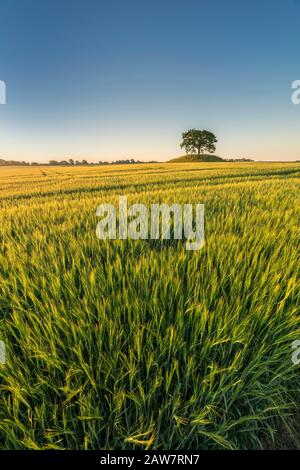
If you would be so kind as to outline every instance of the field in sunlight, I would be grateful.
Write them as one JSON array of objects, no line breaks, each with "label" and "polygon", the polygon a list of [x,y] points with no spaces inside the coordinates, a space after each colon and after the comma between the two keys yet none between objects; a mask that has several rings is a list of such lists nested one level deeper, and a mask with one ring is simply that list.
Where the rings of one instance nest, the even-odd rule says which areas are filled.
[{"label": "field in sunlight", "polygon": [[[300,315],[300,163],[250,163],[160,164],[81,167],[0,167],[0,339],[6,343],[6,363],[0,366],[0,449],[244,449],[279,446],[282,432],[294,446],[300,439],[293,430],[293,417],[299,410],[300,369],[291,362],[292,342],[300,339],[299,319]],[[119,195],[127,195],[129,203],[205,203],[205,247],[198,251],[186,251],[183,243],[141,240],[99,240],[96,236],[96,207],[103,202],[117,204]]]}]

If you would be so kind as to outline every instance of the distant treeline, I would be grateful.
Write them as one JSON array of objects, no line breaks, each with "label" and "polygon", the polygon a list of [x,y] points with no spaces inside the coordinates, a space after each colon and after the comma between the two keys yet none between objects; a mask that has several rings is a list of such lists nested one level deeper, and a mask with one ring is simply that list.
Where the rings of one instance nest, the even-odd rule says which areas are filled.
[{"label": "distant treeline", "polygon": [[21,162],[19,161],[8,160],[0,159],[0,166],[29,166],[30,164],[28,162],[22,161]]},{"label": "distant treeline", "polygon": [[110,162],[105,161],[93,162],[88,162],[87,160],[83,160],[79,161],[78,160],[68,159],[67,161],[65,160],[59,161],[51,160],[49,161],[49,165],[54,166],[60,166],[58,165],[64,166],[91,165],[105,165],[126,164],[133,164],[152,163],[158,163],[155,161],[148,161],[148,162],[137,160],[132,159],[118,160]]},{"label": "distant treeline", "polygon": [[82,160],[80,161],[71,159],[59,161],[54,160],[50,160],[49,163],[28,162],[24,161],[20,161],[8,160],[0,159],[0,166],[46,166],[44,165],[53,166],[87,166],[104,165],[127,164],[136,164],[155,163],[159,163],[153,160],[147,162],[131,159],[122,160],[118,160],[110,162],[105,161],[93,162],[89,162],[86,160]]},{"label": "distant treeline", "polygon": [[229,162],[253,162],[254,160],[247,158],[241,158],[239,159],[223,159],[224,161]]},{"label": "distant treeline", "polygon": [[[136,160],[132,159],[118,160],[110,162],[105,161],[93,162],[89,162],[86,160],[75,160],[71,159],[59,161],[51,160],[47,163],[29,162],[23,161],[19,161],[0,159],[0,166],[46,166],[44,165],[53,166],[90,166],[105,165],[128,164],[139,164],[160,163],[154,160],[145,162],[145,161]],[[219,158],[220,161],[229,162],[253,162],[254,160],[248,158],[232,159],[223,159]]]}]

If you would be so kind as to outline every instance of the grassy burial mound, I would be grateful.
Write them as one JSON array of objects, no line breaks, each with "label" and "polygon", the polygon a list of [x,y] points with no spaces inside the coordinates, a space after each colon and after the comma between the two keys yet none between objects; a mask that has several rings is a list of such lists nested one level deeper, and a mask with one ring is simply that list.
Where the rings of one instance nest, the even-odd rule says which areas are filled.
[{"label": "grassy burial mound", "polygon": [[184,155],[170,160],[169,163],[178,163],[199,162],[224,162],[225,160],[215,155],[205,154],[199,154],[201,155],[195,154],[187,154],[189,155]]}]

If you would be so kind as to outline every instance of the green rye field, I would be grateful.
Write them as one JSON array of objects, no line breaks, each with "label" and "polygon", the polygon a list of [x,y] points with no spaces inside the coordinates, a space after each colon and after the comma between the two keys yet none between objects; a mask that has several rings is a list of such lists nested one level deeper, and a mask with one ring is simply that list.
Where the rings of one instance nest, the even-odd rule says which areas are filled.
[{"label": "green rye field", "polygon": [[[299,447],[300,433],[297,429],[297,414],[299,410],[300,367],[292,364],[292,341],[300,339],[300,226],[300,165],[296,163],[203,163],[163,164],[80,167],[6,167],[0,169],[0,338],[6,345],[6,363],[0,366],[0,448],[5,449],[241,449],[284,447]],[[96,236],[96,208],[101,202],[118,203],[118,195],[128,195],[128,203],[205,203],[205,247],[198,251],[186,251],[183,242],[140,240],[99,240]]]}]

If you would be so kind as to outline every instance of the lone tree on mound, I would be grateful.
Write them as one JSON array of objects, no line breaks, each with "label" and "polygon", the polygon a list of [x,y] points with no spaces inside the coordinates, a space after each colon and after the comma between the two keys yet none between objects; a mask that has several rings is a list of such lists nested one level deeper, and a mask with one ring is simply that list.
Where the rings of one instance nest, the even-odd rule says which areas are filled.
[{"label": "lone tree on mound", "polygon": [[215,144],[217,140],[216,136],[211,132],[203,130],[190,129],[182,134],[182,139],[181,148],[185,148],[186,153],[197,153],[199,155],[205,152],[212,153],[216,150]]}]

